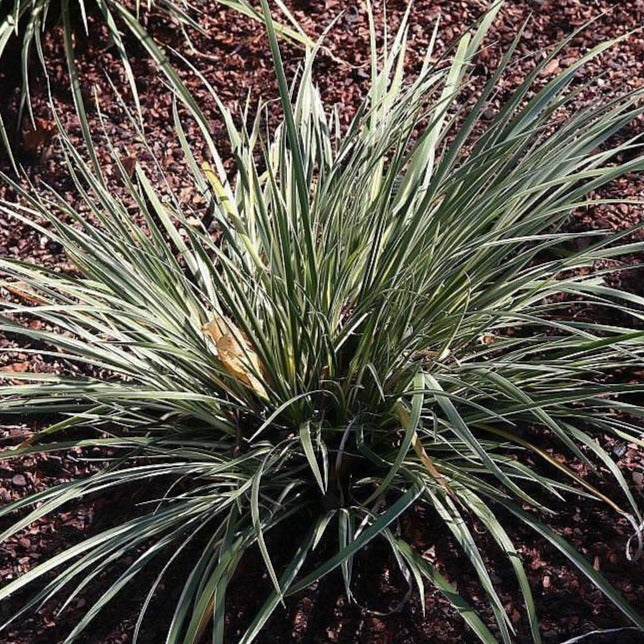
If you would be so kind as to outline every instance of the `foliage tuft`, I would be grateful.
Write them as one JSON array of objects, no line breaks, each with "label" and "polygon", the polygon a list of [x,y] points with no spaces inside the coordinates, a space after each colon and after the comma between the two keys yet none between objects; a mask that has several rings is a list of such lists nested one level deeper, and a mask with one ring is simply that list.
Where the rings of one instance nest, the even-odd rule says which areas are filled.
[{"label": "foliage tuft", "polygon": [[[514,630],[477,543],[473,522],[483,526],[507,556],[523,598],[533,640],[540,641],[535,604],[521,558],[504,523],[510,514],[550,542],[640,627],[644,620],[579,553],[544,523],[549,504],[574,494],[595,498],[629,520],[639,536],[642,518],[624,478],[595,437],[608,433],[640,444],[641,385],[623,383],[615,374],[643,366],[642,297],[607,285],[614,261],[643,250],[625,234],[587,233],[584,245],[562,227],[573,210],[608,201],[587,196],[621,175],[643,169],[640,137],[613,137],[642,112],[642,90],[578,111],[562,123],[553,118],[574,99],[575,72],[612,45],[601,44],[539,89],[533,83],[559,50],[543,59],[490,121],[482,117],[520,38],[520,33],[471,108],[466,107],[475,56],[500,6],[460,40],[450,63],[434,62],[431,47],[419,76],[410,80],[404,72],[407,19],[383,55],[374,48],[370,91],[348,129],[341,129],[336,112],[325,108],[311,75],[315,52],[310,50],[296,82],[288,85],[267,3],[263,0],[284,120],[268,135],[263,110],[240,126],[217,98],[236,162],[236,176],[229,181],[202,113],[182,86],[176,84],[175,128],[190,168],[192,189],[207,199],[207,214],[184,203],[163,178],[163,169],[137,165],[132,177],[112,149],[126,197],[111,190],[99,166],[86,160],[61,129],[67,166],[79,199],[74,205],[46,186],[20,191],[19,203],[1,203],[0,211],[24,221],[63,246],[78,272],[70,274],[10,259],[0,259],[4,286],[14,294],[3,301],[0,329],[43,347],[66,368],[65,374],[2,374],[1,414],[39,417],[48,425],[32,440],[0,456],[101,446],[117,454],[108,468],[86,479],[68,482],[2,508],[2,516],[30,508],[1,537],[5,538],[72,501],[117,487],[156,479],[166,492],[158,503],[39,564],[0,590],[1,599],[38,580],[38,591],[12,619],[60,595],[69,601],[129,553],[130,562],[81,619],[68,639],[72,642],[114,597],[156,560],[164,565],[143,606],[137,630],[168,566],[181,560],[185,575],[166,641],[197,642],[209,626],[215,641],[223,641],[225,594],[241,558],[252,547],[258,547],[274,588],[241,641],[252,641],[282,600],[338,569],[351,599],[353,559],[375,538],[386,541],[410,587],[437,586],[482,641],[513,641]],[[397,521],[414,504],[426,505],[446,526],[475,570],[495,621],[487,625],[449,581],[400,534]],[[620,488],[612,500],[542,448],[543,437],[595,471],[609,470]],[[296,516],[310,528],[285,565],[275,563],[271,532]],[[185,111],[200,124],[211,158],[202,167],[187,142]],[[571,314],[571,302],[612,312],[621,324]],[[322,539],[335,547],[325,558],[317,548]],[[197,556],[183,557],[195,543],[203,544]]]}]

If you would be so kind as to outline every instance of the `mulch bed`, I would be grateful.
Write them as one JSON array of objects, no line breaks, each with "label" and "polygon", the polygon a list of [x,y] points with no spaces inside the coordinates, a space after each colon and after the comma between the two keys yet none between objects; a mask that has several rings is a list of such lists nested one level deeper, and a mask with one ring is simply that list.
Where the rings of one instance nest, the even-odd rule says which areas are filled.
[{"label": "mulch bed", "polygon": [[[261,642],[470,642],[471,636],[442,596],[429,589],[424,600],[413,598],[401,604],[407,589],[381,545],[374,542],[357,562],[355,592],[359,605],[347,603],[340,575],[332,575],[291,600],[271,619]],[[477,64],[475,84],[491,70],[522,24],[528,20],[518,58],[505,78],[490,117],[508,92],[519,83],[536,60],[554,44],[591,19],[597,20],[574,38],[559,58],[544,73],[542,83],[593,45],[644,25],[643,0],[519,0],[506,3]],[[277,94],[263,28],[213,3],[198,0],[205,13],[199,20],[207,34],[192,34],[194,50],[188,49],[179,29],[155,10],[144,19],[151,34],[167,47],[185,54],[231,108],[242,107],[248,95],[271,99]],[[591,630],[629,626],[626,620],[590,583],[565,564],[562,556],[509,519],[508,527],[526,561],[546,641],[558,642]],[[347,9],[328,35],[327,45],[334,56],[322,53],[316,66],[325,100],[340,105],[345,122],[362,97],[368,77],[368,24],[361,4],[348,5],[338,0],[295,0],[288,3],[309,35],[318,35],[341,10]],[[9,581],[66,546],[108,526],[112,517],[122,518],[137,511],[136,504],[155,490],[136,490],[85,501],[27,529],[6,544],[0,554],[0,578]],[[567,537],[635,606],[644,612],[644,567],[626,561],[623,550],[631,528],[604,505],[573,498],[567,503],[552,506],[559,514],[549,523]],[[90,15],[90,37],[80,28],[76,32],[77,61],[87,99],[98,96],[106,133],[124,157],[144,158],[145,152],[122,124],[122,111],[114,97],[108,77],[128,94],[120,64],[100,19]],[[174,189],[181,190],[185,166],[172,126],[172,102],[155,67],[137,42],[126,38],[155,155],[169,172]],[[48,89],[36,64],[31,77],[31,95],[37,130],[23,123],[14,145],[31,181],[45,181],[71,199],[74,189],[61,162],[56,140],[48,134]],[[0,463],[0,500],[5,503],[40,489],[96,471],[102,455],[73,453],[61,456],[32,456]],[[478,607],[482,607],[480,586],[443,526],[427,511],[417,510],[405,517],[399,528]],[[418,69],[438,15],[442,25],[439,52],[445,51],[464,28],[473,23],[488,3],[475,0],[417,0],[412,15],[409,72]],[[573,108],[644,85],[644,39],[632,33],[584,71],[580,82],[599,72],[603,75],[596,87],[583,93]],[[252,552],[245,560],[228,596],[228,641],[235,642],[270,588],[259,556]],[[7,644],[62,642],[80,611],[102,591],[99,587],[84,594],[60,616],[51,608],[25,616],[0,637]],[[83,641],[107,643],[128,642],[147,587],[143,580],[120,595],[91,628]],[[0,255],[63,266],[67,260],[55,246],[30,229],[0,214]],[[67,80],[60,28],[54,18],[44,37],[53,104],[73,139],[80,140]],[[527,624],[507,560],[481,535],[501,596],[518,632],[517,641],[529,641]],[[624,229],[644,220],[640,206],[602,206],[575,213],[570,230]],[[141,637],[146,642],[163,642],[165,621],[177,592],[172,570]],[[50,359],[21,352],[14,337],[0,337],[0,347],[17,349],[0,355],[1,368],[15,371],[57,369]],[[635,446],[604,439],[638,495],[642,497],[644,463]],[[9,124],[16,119],[20,76],[7,57],[0,68],[0,112]],[[223,134],[223,125],[199,78],[171,53],[188,87],[205,106],[215,135]],[[644,178],[631,175],[616,182],[602,194],[644,198]],[[644,642],[640,633],[629,630],[584,641]],[[644,295],[644,281],[631,270],[622,277],[622,287]],[[0,425],[4,439],[16,441],[35,427]],[[387,3],[389,25],[396,26],[407,4],[398,0]],[[284,57],[292,73],[302,56],[296,46],[284,45]],[[19,608],[23,594],[0,605],[0,620]],[[273,537],[276,543],[293,544],[298,530],[291,528]],[[197,155],[206,154],[195,128],[187,132]],[[12,199],[12,190],[0,180],[0,197]],[[185,190],[184,199],[198,207],[200,197]],[[11,171],[6,159],[0,158],[0,170]],[[99,132],[98,115],[92,111],[91,120]],[[634,135],[640,121],[621,136]],[[383,5],[375,3],[380,22]],[[108,176],[111,160],[104,158]]]}]

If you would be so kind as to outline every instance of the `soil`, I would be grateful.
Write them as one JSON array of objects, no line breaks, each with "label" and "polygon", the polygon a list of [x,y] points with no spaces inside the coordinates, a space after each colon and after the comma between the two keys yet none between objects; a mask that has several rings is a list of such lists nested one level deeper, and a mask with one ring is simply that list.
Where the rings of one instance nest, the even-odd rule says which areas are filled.
[{"label": "soil", "polygon": [[[407,589],[383,545],[374,541],[358,559],[354,591],[358,603],[347,602],[340,574],[330,576],[287,602],[268,623],[261,642],[471,642],[472,636],[442,596],[430,589],[425,596],[404,601]],[[596,20],[574,37],[561,55],[545,70],[541,83],[596,43],[621,35],[626,37],[580,75],[579,83],[601,73],[596,88],[583,92],[572,109],[644,85],[644,38],[631,31],[644,24],[643,0],[516,0],[505,4],[476,66],[474,85],[492,69],[521,26],[527,21],[517,60],[506,76],[490,114],[552,45],[592,19]],[[157,9],[143,15],[152,36],[172,52],[183,52],[232,109],[242,107],[248,95],[271,100],[277,93],[262,27],[218,5],[199,0],[194,3],[205,12],[198,19],[205,33],[190,32],[194,49],[188,47],[181,31]],[[506,524],[527,565],[546,642],[559,642],[594,630],[618,629],[604,635],[590,636],[583,642],[644,642],[644,635],[628,627],[628,621],[586,579],[566,565],[562,556],[509,518]],[[345,123],[356,107],[368,81],[368,25],[362,3],[347,5],[339,0],[293,0],[287,3],[310,36],[316,36],[344,9],[330,32],[316,68],[324,99],[340,106]],[[136,489],[84,501],[30,527],[6,544],[0,554],[0,578],[9,581],[64,547],[108,526],[112,519],[136,514],[139,502],[155,490]],[[644,611],[644,567],[627,561],[623,550],[631,528],[607,507],[587,500],[573,498],[552,507],[559,512],[549,524],[570,540],[638,610]],[[7,54],[0,69],[0,113],[15,135],[14,147],[27,174],[22,183],[43,181],[73,199],[73,188],[62,164],[51,126],[47,82],[37,63],[32,65],[30,90],[36,126],[16,122],[20,91],[19,50]],[[117,55],[99,18],[89,13],[89,36],[77,21],[76,40],[77,62],[86,98],[98,97],[105,133],[124,158],[148,159],[140,144],[123,125],[123,112],[110,86],[110,78],[129,95]],[[174,189],[181,190],[184,161],[173,131],[171,100],[154,65],[134,38],[125,37],[155,157],[171,174]],[[58,456],[29,456],[0,464],[0,500],[5,503],[57,483],[86,475],[99,468],[105,455],[74,452]],[[475,577],[444,528],[427,510],[418,508],[403,518],[399,528],[488,619]],[[475,21],[488,3],[475,0],[417,0],[412,11],[409,71],[417,70],[439,14],[441,23],[438,53],[444,52],[465,28]],[[81,610],[102,592],[95,587],[58,616],[52,607],[25,616],[1,635],[6,644],[62,643]],[[249,553],[228,595],[227,635],[235,643],[270,588],[259,554]],[[94,624],[82,641],[110,644],[130,642],[138,609],[148,590],[144,579],[121,594]],[[80,140],[69,90],[60,27],[54,14],[43,37],[51,94],[57,113],[75,140]],[[46,265],[67,265],[60,249],[25,226],[0,214],[0,254]],[[529,641],[526,619],[506,559],[482,533],[479,541],[495,574],[494,580],[518,633],[517,641]],[[573,214],[570,230],[625,229],[644,221],[641,206],[598,206]],[[602,437],[638,496],[643,497],[644,457],[633,445]],[[143,630],[143,642],[163,642],[165,620],[178,591],[171,572]],[[14,337],[0,337],[0,348],[16,350],[0,354],[3,370],[57,370],[55,361],[21,351]],[[177,53],[168,53],[195,97],[201,102],[226,155],[221,120],[199,77],[185,66]],[[644,198],[644,177],[632,175],[616,181],[601,195]],[[16,442],[37,427],[3,424],[0,429],[5,443]],[[621,277],[622,287],[644,295],[644,279],[633,270]],[[271,537],[286,550],[297,541],[297,524]],[[390,27],[397,25],[407,3],[398,0],[386,4]],[[283,45],[288,71],[294,73],[302,56],[297,46]],[[0,605],[0,620],[16,611],[25,595],[17,595]],[[187,133],[197,156],[206,154],[195,128]],[[0,198],[14,199],[13,190],[0,180]],[[640,120],[618,136],[631,136],[643,125]],[[96,109],[90,115],[95,131],[101,130]],[[200,197],[186,192],[185,200],[198,206]],[[375,2],[378,24],[382,26],[382,3]],[[8,160],[0,157],[0,171],[11,172]],[[596,484],[611,492],[609,483],[597,476]],[[108,176],[112,161],[104,158]]]}]

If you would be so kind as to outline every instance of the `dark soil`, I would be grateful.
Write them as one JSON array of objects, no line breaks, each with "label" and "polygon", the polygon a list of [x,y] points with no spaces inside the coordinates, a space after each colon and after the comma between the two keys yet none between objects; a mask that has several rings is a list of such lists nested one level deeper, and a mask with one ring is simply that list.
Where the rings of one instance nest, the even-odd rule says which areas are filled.
[{"label": "dark soil", "polygon": [[[374,541],[357,563],[355,589],[357,604],[347,602],[340,575],[332,575],[286,603],[268,623],[262,642],[468,642],[472,637],[441,595],[430,589],[422,600],[414,597],[403,603],[407,589],[383,545]],[[505,78],[492,112],[537,60],[554,44],[591,19],[597,20],[575,38],[543,76],[543,81],[595,44],[644,25],[643,0],[518,0],[505,4],[475,71],[477,78],[484,78],[524,21],[528,20],[517,61]],[[262,27],[204,0],[197,1],[206,14],[199,19],[206,34],[192,34],[195,51],[188,50],[180,30],[157,11],[145,16],[147,27],[158,41],[187,55],[231,108],[242,106],[249,91],[253,97],[274,98],[276,89]],[[507,525],[525,560],[535,593],[545,640],[556,643],[588,631],[626,627],[628,621],[584,578],[571,569],[558,553],[508,518]],[[368,78],[368,27],[362,3],[348,6],[338,0],[296,0],[288,3],[310,36],[318,34],[341,10],[347,9],[328,36],[327,44],[333,55],[322,54],[316,69],[326,101],[339,104],[346,121],[362,95]],[[6,544],[0,555],[0,577],[7,582],[67,546],[137,512],[137,503],[156,491],[141,489],[83,502],[33,526]],[[549,523],[572,542],[636,608],[644,611],[644,567],[626,561],[624,550],[631,527],[605,506],[579,498],[553,506],[559,513]],[[20,79],[17,56],[4,58],[0,72],[0,114],[16,131],[15,148],[30,180],[46,182],[73,199],[70,178],[66,175],[52,130],[45,79],[36,64],[31,71],[31,94],[36,126],[16,123]],[[116,54],[99,19],[90,15],[90,35],[76,31],[77,61],[87,99],[96,93],[105,123],[105,132],[124,157],[145,157],[140,144],[122,124],[124,117],[107,80],[111,77],[127,96],[128,91]],[[173,131],[170,98],[155,67],[134,39],[126,38],[155,157],[171,172],[175,188],[181,191],[184,162]],[[5,503],[45,487],[96,471],[105,455],[72,453],[59,456],[30,456],[0,464],[0,500]],[[488,618],[476,578],[444,528],[427,510],[418,509],[403,519],[399,528]],[[580,82],[600,73],[598,85],[583,94],[574,108],[644,85],[644,40],[640,33],[632,33],[585,70]],[[409,71],[417,70],[437,17],[441,16],[440,52],[445,50],[488,4],[474,0],[417,0],[413,11]],[[20,644],[62,642],[82,609],[100,595],[101,587],[87,592],[59,616],[51,608],[24,617],[2,634],[2,642]],[[228,597],[228,640],[234,643],[270,589],[261,558],[253,552],[244,561]],[[118,597],[82,640],[105,643],[128,642],[153,572]],[[61,250],[30,229],[0,214],[0,254],[50,265],[67,265]],[[73,138],[80,140],[67,81],[60,27],[55,20],[45,33],[45,51],[55,108]],[[495,582],[518,632],[517,641],[528,641],[527,623],[507,560],[482,533],[479,542],[488,555]],[[644,220],[640,205],[591,207],[573,215],[570,230],[626,229]],[[143,629],[143,642],[163,642],[165,621],[178,592],[172,569]],[[58,369],[59,365],[41,356],[21,352],[13,337],[0,337],[0,348],[17,350],[0,354],[2,368],[16,371]],[[637,493],[642,498],[644,459],[635,446],[603,438]],[[196,98],[206,105],[214,134],[222,133],[223,125],[197,76],[170,55]],[[644,199],[644,178],[630,175],[614,183],[603,195]],[[273,536],[274,548],[287,554],[297,541],[298,528],[292,525]],[[642,642],[644,638],[634,630],[623,630],[584,642]],[[17,441],[35,427],[2,425],[0,430],[7,442]],[[622,286],[642,295],[644,280],[634,270],[623,274]],[[407,3],[397,0],[386,5],[391,26],[397,24]],[[18,609],[25,596],[20,594],[0,606],[0,620]],[[284,45],[284,56],[292,73],[301,56],[296,46]],[[188,131],[197,156],[205,154],[196,129]],[[200,197],[184,190],[185,201],[199,207]],[[0,180],[0,197],[12,198],[11,188]],[[0,158],[0,169],[10,173],[9,161]],[[633,136],[641,121],[621,136]],[[90,114],[99,132],[97,113]]]}]

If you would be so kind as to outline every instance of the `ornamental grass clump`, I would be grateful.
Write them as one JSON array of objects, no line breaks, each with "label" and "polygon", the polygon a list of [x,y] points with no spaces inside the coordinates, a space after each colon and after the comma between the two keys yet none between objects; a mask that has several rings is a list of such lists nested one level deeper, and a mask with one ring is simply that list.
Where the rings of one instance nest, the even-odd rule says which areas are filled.
[{"label": "ornamental grass clump", "polygon": [[[541,641],[535,604],[524,567],[507,525],[509,515],[551,543],[639,627],[644,620],[571,545],[546,525],[553,502],[578,494],[607,504],[634,527],[627,556],[639,555],[642,518],[626,481],[596,438],[608,433],[640,445],[638,386],[612,376],[642,365],[641,297],[607,285],[615,258],[634,256],[644,245],[620,234],[588,233],[582,245],[562,228],[572,210],[608,201],[587,196],[616,178],[644,168],[638,136],[612,138],[643,111],[641,90],[580,110],[555,125],[553,117],[576,96],[570,88],[580,67],[610,47],[603,43],[536,90],[533,83],[566,43],[546,55],[490,121],[481,118],[519,42],[519,35],[470,107],[464,107],[476,55],[498,5],[456,46],[451,62],[432,62],[431,47],[417,79],[405,77],[406,20],[382,57],[373,48],[370,92],[347,129],[322,103],[311,74],[315,52],[309,52],[297,80],[289,87],[270,18],[268,28],[284,120],[269,136],[262,114],[240,126],[217,98],[236,164],[235,178],[229,181],[202,113],[179,85],[174,127],[189,165],[193,190],[208,199],[203,211],[186,205],[162,178],[162,169],[126,168],[113,152],[127,197],[110,189],[100,167],[84,158],[61,130],[62,142],[78,199],[73,205],[46,185],[22,192],[17,203],[3,203],[0,209],[62,245],[77,271],[70,274],[19,261],[2,259],[3,284],[13,294],[2,302],[2,329],[48,349],[36,349],[68,369],[61,374],[5,373],[0,402],[2,416],[39,417],[46,427],[2,458],[88,446],[110,448],[109,467],[82,480],[67,482],[2,508],[2,516],[24,510],[2,537],[8,537],[67,503],[121,486],[159,480],[156,503],[42,562],[0,590],[1,599],[36,581],[35,592],[13,619],[58,597],[64,606],[119,562],[118,574],[81,616],[68,641],[73,641],[118,593],[138,582],[148,564],[157,564],[134,634],[145,628],[145,613],[167,570],[177,564],[182,575],[167,642],[198,642],[208,628],[217,643],[224,639],[226,591],[243,556],[257,547],[272,588],[240,642],[252,641],[284,599],[338,570],[351,600],[353,559],[376,538],[389,546],[405,580],[422,595],[427,584],[439,588],[482,641],[513,641],[514,629],[477,543],[475,521],[497,543],[517,579],[532,640]],[[448,580],[404,538],[396,523],[415,504],[427,507],[447,528],[475,571],[493,623],[481,618]],[[614,494],[609,498],[539,445],[545,437],[573,460],[614,477]],[[182,109],[199,123],[211,157],[203,165],[190,151]],[[306,528],[297,544],[272,541],[275,528],[295,519]],[[616,312],[620,323],[596,321],[570,312],[570,299],[577,305]]]}]

